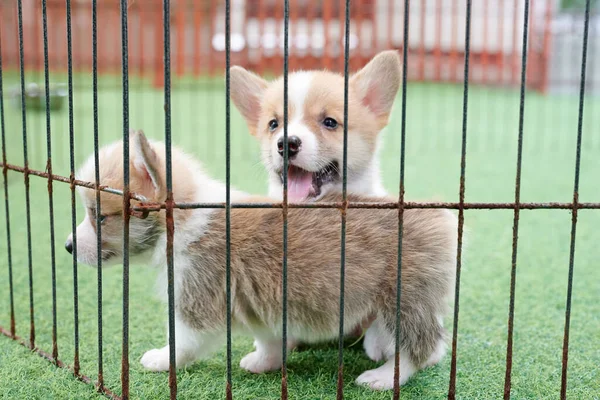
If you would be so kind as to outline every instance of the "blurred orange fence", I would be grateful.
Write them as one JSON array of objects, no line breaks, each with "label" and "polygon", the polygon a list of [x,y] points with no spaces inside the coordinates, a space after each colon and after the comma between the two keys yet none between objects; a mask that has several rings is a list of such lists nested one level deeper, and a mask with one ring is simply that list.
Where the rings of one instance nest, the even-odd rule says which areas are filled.
[{"label": "blurred orange fence", "polygon": [[[463,71],[466,0],[412,0],[410,4],[408,77],[412,80],[452,82],[462,82]],[[476,0],[472,4],[471,82],[495,85],[518,85],[520,78],[524,0]],[[222,75],[225,61],[225,27],[224,0],[171,0],[172,71],[174,75]],[[343,67],[344,2],[324,0],[290,0],[289,64],[291,69],[324,68],[341,71]],[[262,73],[281,74],[283,63],[283,0],[231,0],[231,62]],[[351,12],[350,57],[352,70],[358,68],[377,52],[389,48],[402,49],[403,41],[404,0],[353,0]],[[163,20],[161,0],[129,0],[129,57],[130,73],[150,77],[157,86],[163,85]],[[545,92],[547,86],[553,0],[530,0],[531,13],[528,52],[528,87]],[[100,73],[119,72],[121,67],[121,38],[119,0],[98,0],[98,65]],[[92,70],[92,0],[72,0],[73,56],[75,69],[82,71]],[[26,69],[43,69],[43,45],[41,4],[39,0],[23,0],[24,57]],[[51,70],[67,70],[66,18],[65,0],[48,0],[49,62]],[[0,29],[4,67],[17,68],[19,63],[17,9],[15,0],[0,0]]]}]

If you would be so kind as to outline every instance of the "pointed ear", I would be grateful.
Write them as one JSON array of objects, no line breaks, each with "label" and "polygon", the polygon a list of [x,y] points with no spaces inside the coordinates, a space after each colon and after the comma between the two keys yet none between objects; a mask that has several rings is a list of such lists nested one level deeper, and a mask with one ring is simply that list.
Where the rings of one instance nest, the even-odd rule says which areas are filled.
[{"label": "pointed ear", "polygon": [[366,66],[351,77],[350,83],[354,88],[360,98],[361,103],[365,106],[386,124],[401,82],[401,67],[400,58],[396,50],[391,50],[382,52],[376,55]]},{"label": "pointed ear", "polygon": [[132,143],[133,166],[136,172],[140,174],[140,186],[141,194],[151,199],[162,201],[166,195],[166,186],[160,173],[161,163],[156,153],[152,148],[143,131],[139,130],[130,132]]},{"label": "pointed ear", "polygon": [[252,135],[256,135],[256,130],[260,116],[260,107],[261,99],[268,84],[267,81],[239,66],[230,67],[230,89],[231,97],[236,107],[241,113],[247,122],[249,130]]}]

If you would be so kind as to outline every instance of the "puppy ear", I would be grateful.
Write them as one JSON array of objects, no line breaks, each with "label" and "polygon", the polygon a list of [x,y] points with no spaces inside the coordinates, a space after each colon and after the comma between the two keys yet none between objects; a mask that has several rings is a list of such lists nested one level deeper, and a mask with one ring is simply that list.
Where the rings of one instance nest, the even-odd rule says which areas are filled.
[{"label": "puppy ear", "polygon": [[359,96],[361,103],[365,106],[386,124],[401,82],[401,65],[398,53],[394,50],[379,53],[362,69],[352,76],[350,82]]},{"label": "puppy ear", "polygon": [[261,99],[268,84],[267,81],[239,66],[230,67],[230,89],[231,97],[237,109],[241,112],[247,123],[251,134],[255,135],[260,116],[261,106]]},{"label": "puppy ear", "polygon": [[166,195],[166,186],[160,174],[161,163],[156,153],[152,148],[143,131],[139,130],[130,132],[132,143],[133,167],[140,177],[140,186],[135,189],[140,190],[141,194],[151,199],[162,200]]}]

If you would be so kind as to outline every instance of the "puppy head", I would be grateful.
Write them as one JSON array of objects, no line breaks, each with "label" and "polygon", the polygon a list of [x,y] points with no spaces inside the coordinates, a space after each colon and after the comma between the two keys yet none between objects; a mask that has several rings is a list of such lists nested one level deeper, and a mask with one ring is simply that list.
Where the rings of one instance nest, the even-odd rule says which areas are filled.
[{"label": "puppy head", "polygon": [[[101,226],[101,257],[103,266],[119,264],[123,258],[123,197],[105,192],[100,193],[100,215],[96,209],[96,192],[92,189],[79,187],[78,191],[86,209],[85,219],[77,226],[76,244],[74,243],[72,233],[67,239],[65,246],[70,253],[75,245],[78,261],[95,267],[98,262],[97,240],[98,222]],[[141,131],[131,131],[130,136],[130,191],[145,196],[149,202],[163,202],[166,197],[166,187],[164,173],[164,162],[157,152],[157,145],[149,142]],[[164,225],[159,219],[158,213],[150,213],[146,219],[131,217],[129,227],[129,243],[130,257],[142,256],[154,247]],[[119,141],[104,147],[99,151],[100,185],[123,190],[123,143]],[[95,182],[95,168],[94,157],[91,155],[77,174],[77,178],[84,181]],[[140,202],[131,201],[132,207]]]},{"label": "puppy head", "polygon": [[[289,158],[288,183],[290,200],[297,201],[320,197],[341,183],[341,167],[343,162],[344,76],[324,71],[304,71],[289,74],[288,79],[288,154]],[[386,126],[401,79],[401,66],[397,51],[386,51],[377,55],[362,69],[350,77],[348,97],[348,180],[365,171],[373,160],[378,134]],[[282,179],[284,150],[283,135],[283,77],[270,83],[240,67],[232,67],[230,72],[232,100],[247,122],[250,133],[261,141],[263,162],[269,171]]]}]

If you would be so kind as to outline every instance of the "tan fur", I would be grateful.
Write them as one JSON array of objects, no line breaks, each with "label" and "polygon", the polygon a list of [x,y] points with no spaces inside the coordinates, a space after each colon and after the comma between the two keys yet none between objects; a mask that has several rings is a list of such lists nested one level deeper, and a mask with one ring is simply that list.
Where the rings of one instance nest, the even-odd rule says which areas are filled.
[{"label": "tan fur", "polygon": [[[311,335],[320,339],[331,338],[338,328],[340,260],[340,212],[334,209],[290,209],[288,223],[288,291],[289,323],[292,330],[296,327],[312,330]],[[233,209],[232,214],[231,237],[231,262],[233,297],[233,317],[237,323],[247,326],[265,326],[274,331],[280,331],[282,299],[282,236],[283,220],[281,210]],[[398,216],[396,210],[349,209],[347,219],[345,293],[345,324],[349,330],[373,313],[387,319],[387,323],[394,325],[396,290]],[[424,317],[431,311],[432,320],[421,329],[414,323],[415,315],[411,312],[403,313],[404,323],[424,335],[441,333],[436,329],[429,329],[435,322],[436,314],[444,314],[446,310],[442,299],[449,294],[454,273],[455,220],[446,210],[406,210],[404,216],[404,230],[402,256],[402,308],[421,309]],[[206,236],[200,239],[190,250],[192,257],[211,262],[201,262],[202,271],[187,271],[188,279],[194,281],[193,275],[201,274],[205,280],[210,276],[211,287],[220,287],[219,292],[202,290],[195,285],[190,285],[194,293],[183,292],[182,302],[188,306],[183,312],[197,329],[214,329],[216,324],[225,324],[224,313],[225,234],[224,211],[215,214]],[[422,351],[414,350],[417,363],[423,363],[430,353],[428,347]],[[350,201],[382,201],[378,199],[351,196]],[[340,201],[337,196],[327,196],[324,201]],[[430,298],[431,292],[438,292],[439,298]],[[401,336],[417,342],[404,332]],[[252,201],[264,201],[267,199],[248,199]]]},{"label": "tan fur", "polygon": [[[163,167],[155,170],[159,182],[166,182],[165,155],[165,149],[164,144],[147,140],[141,131],[130,131],[130,154],[129,158],[130,178],[130,192],[144,196],[148,202],[164,202],[166,198],[166,185],[157,191],[153,187],[150,177],[141,162],[140,151],[144,148],[148,157],[152,157],[155,164]],[[119,143],[101,148],[99,154],[100,162],[100,185],[123,190],[123,169],[114,166],[123,164],[123,146]],[[172,177],[174,197],[176,202],[193,202],[194,188],[189,185],[189,163],[193,161],[175,146],[172,150]],[[121,217],[123,206],[123,200],[122,196],[101,191],[101,210],[103,215]],[[87,188],[79,187],[79,192],[84,200],[88,212],[95,208],[96,200],[94,191]],[[91,159],[78,172],[78,178],[89,181],[95,181],[93,159]],[[135,142],[141,138],[148,145],[141,146]],[[188,211],[182,211],[179,215],[180,219],[185,217]],[[134,206],[139,205],[140,201],[132,200],[130,205]],[[139,147],[139,151],[135,150]]]},{"label": "tan fur", "polygon": [[[447,311],[447,297],[452,294],[456,249],[456,219],[448,210],[405,210],[403,219],[400,339],[400,346],[406,368],[400,377],[403,383],[419,368],[436,363],[442,357],[444,332],[441,319]],[[381,368],[363,373],[356,381],[378,389],[391,388],[393,379],[393,346],[396,328],[396,293],[398,258],[398,211],[381,209],[349,209],[347,213],[344,308],[344,331],[349,332],[366,319],[375,318],[365,340],[365,348],[371,360],[388,360]],[[243,358],[241,366],[253,372],[262,372],[278,368],[282,319],[282,302],[283,218],[281,209],[239,209],[231,209],[231,268],[232,320],[234,328],[251,333],[257,338],[257,351]],[[176,210],[174,245],[176,353],[177,366],[185,365],[214,350],[210,344],[223,336],[226,325],[226,245],[225,210]],[[292,339],[308,342],[328,340],[338,336],[341,247],[340,241],[341,219],[338,209],[290,209],[288,216],[288,238],[287,247],[288,333]],[[153,201],[162,201],[165,185],[163,144],[148,142],[140,131],[132,134],[131,189]],[[145,219],[132,218],[130,224],[130,257],[151,255],[150,260],[164,273],[166,269],[165,250],[166,240],[165,213],[152,213]],[[202,199],[201,194],[224,188],[203,175],[198,164],[174,147],[174,194],[177,202]],[[122,188],[121,145],[117,143],[101,150],[101,183]],[[102,236],[103,255],[117,260],[123,243],[121,218],[112,218],[103,223]],[[165,371],[169,364],[169,346],[147,352],[142,359],[143,366],[154,371]],[[121,213],[123,204],[119,196],[103,195],[106,203],[103,213],[109,209],[115,217]],[[391,199],[349,195],[350,202],[396,201]],[[238,202],[268,202],[272,200],[258,197],[236,198]],[[91,207],[93,190],[82,191],[86,206]],[[89,179],[94,173],[87,163],[80,176]],[[339,193],[324,196],[323,201],[341,201]]]}]

